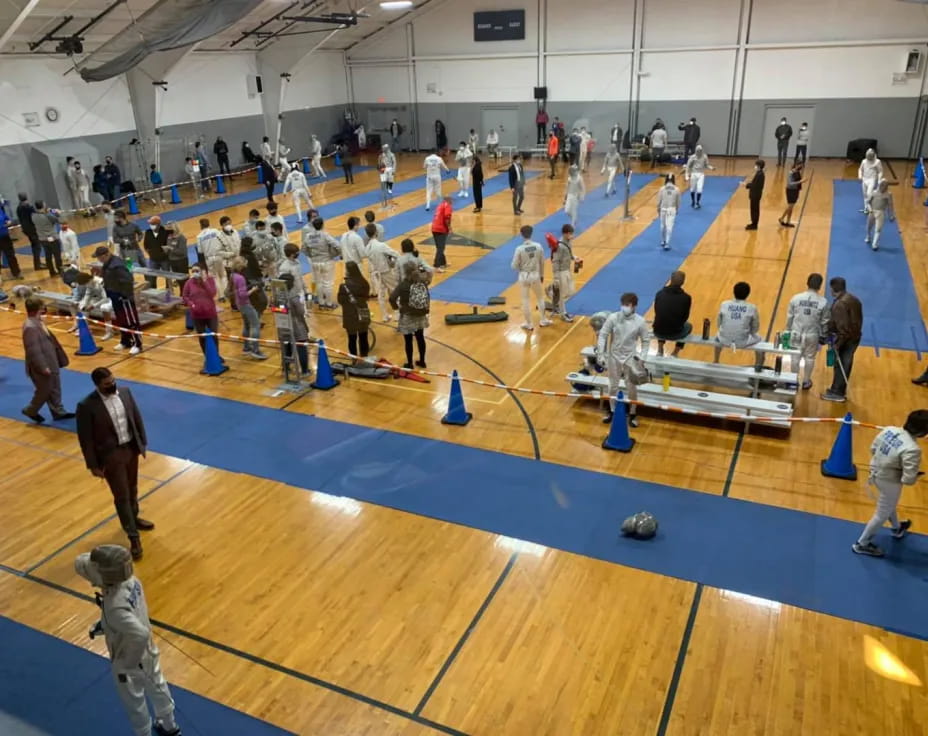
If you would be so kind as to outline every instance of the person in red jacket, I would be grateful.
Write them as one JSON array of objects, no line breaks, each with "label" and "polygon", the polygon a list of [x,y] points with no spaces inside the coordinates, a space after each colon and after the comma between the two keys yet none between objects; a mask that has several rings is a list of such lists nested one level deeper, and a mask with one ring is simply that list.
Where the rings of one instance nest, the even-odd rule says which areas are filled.
[{"label": "person in red jacket", "polygon": [[[196,332],[202,336],[208,329],[213,333],[218,353],[218,339],[214,336],[218,331],[218,315],[215,300],[217,293],[217,289],[214,278],[204,271],[203,267],[198,264],[190,268],[191,278],[186,281],[183,288],[182,296],[185,304],[190,311]],[[200,336],[199,342],[205,357],[206,349],[206,338]]]},{"label": "person in red jacket", "polygon": [[451,231],[452,213],[452,198],[446,195],[436,210],[432,223],[431,229],[436,248],[434,266],[438,271],[443,273],[448,265],[445,256],[445,247],[448,236]]},{"label": "person in red jacket", "polygon": [[554,130],[552,130],[549,135],[547,143],[547,155],[551,170],[549,179],[554,179],[556,174],[556,164],[560,148],[560,143]]}]

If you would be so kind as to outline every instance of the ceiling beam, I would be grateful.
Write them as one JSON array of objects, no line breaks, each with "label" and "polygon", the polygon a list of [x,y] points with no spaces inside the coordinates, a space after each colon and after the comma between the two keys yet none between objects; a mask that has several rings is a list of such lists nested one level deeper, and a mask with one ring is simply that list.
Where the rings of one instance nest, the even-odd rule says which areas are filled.
[{"label": "ceiling beam", "polygon": [[361,45],[368,43],[388,30],[398,26],[402,23],[407,23],[435,9],[444,4],[448,0],[426,0],[422,4],[402,14],[393,20],[355,42],[344,49],[348,53]]},{"label": "ceiling beam", "polygon": [[0,37],[0,53],[10,39],[17,31],[22,24],[29,16],[33,10],[41,0],[29,0],[26,4],[20,11],[18,15]]}]

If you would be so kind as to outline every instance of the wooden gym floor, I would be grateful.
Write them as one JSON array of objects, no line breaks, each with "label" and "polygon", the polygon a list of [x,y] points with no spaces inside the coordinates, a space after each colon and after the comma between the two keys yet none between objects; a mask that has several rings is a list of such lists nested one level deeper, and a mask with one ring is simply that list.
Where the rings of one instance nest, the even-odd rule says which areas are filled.
[{"label": "wooden gym floor", "polygon": [[[695,734],[923,734],[928,715],[928,643],[808,610],[631,569],[535,545],[520,546],[492,534],[360,502],[306,504],[306,490],[153,454],[142,465],[145,514],[158,524],[137,567],[154,617],[172,627],[158,632],[171,646],[161,646],[164,671],[172,682],[300,734],[423,734],[441,731],[494,735]],[[862,522],[873,512],[863,473],[857,484],[823,478],[818,471],[836,432],[833,424],[797,424],[788,439],[731,425],[699,423],[648,413],[633,433],[638,445],[627,455],[600,450],[604,428],[593,404],[533,395],[512,396],[493,388],[464,386],[474,421],[465,428],[442,426],[448,382],[352,381],[332,392],[274,396],[280,377],[277,362],[246,363],[233,343],[223,345],[233,370],[216,379],[199,376],[200,354],[195,341],[148,338],[143,353],[133,359],[110,350],[71,363],[78,372],[108,364],[119,377],[690,489]],[[95,611],[63,589],[89,592],[72,570],[73,556],[103,542],[124,542],[105,487],[85,471],[72,433],[1,419],[0,438],[5,469],[0,487],[0,614],[97,652],[104,650],[85,636]],[[711,317],[736,280],[750,281],[766,334],[783,328],[788,297],[801,290],[810,271],[826,272],[834,177],[856,178],[856,169],[836,160],[813,160],[795,231],[775,226],[783,205],[784,173],[770,166],[759,232],[746,234],[747,197],[737,192],[683,265],[694,301],[692,323]],[[442,316],[462,306],[434,302],[429,333],[429,368],[517,386],[559,391],[593,335],[586,318],[525,334],[520,328],[519,291],[506,291],[510,321],[448,328]],[[859,349],[848,407],[819,400],[830,374],[820,358],[812,390],[797,398],[797,416],[835,417],[850,409],[861,422],[901,423],[908,411],[924,405],[923,391],[908,381],[922,370],[912,352]],[[528,183],[523,218],[511,216],[508,191],[488,198],[481,216],[455,198],[454,231],[480,242],[499,243],[560,207],[564,183],[541,176]],[[580,287],[655,218],[655,181],[632,198],[633,223],[620,223],[618,210],[583,233],[573,248],[586,264],[577,281]],[[923,317],[928,304],[923,193],[910,189],[911,166],[897,162],[896,208]],[[336,176],[312,189],[318,206],[376,186],[376,171],[365,171],[350,189]],[[918,683],[893,681],[865,664],[867,647],[902,662]],[[0,312],[0,354],[21,359],[20,314]],[[918,530],[928,528],[928,493],[918,485],[903,495],[904,511]],[[311,313],[311,331],[346,350],[339,313]],[[385,325],[377,325],[377,354],[402,363],[402,339]],[[484,254],[474,247],[450,246],[448,276]],[[714,159],[718,175],[748,176],[752,161]],[[401,159],[400,178],[421,175],[421,156]],[[177,316],[151,328],[158,334],[183,334],[183,320]],[[855,433],[855,458],[864,463],[873,433]],[[256,189],[254,202],[225,210],[238,225],[262,198]],[[398,197],[398,211],[422,207],[424,193]],[[601,196],[602,179],[595,164],[586,178],[591,196]],[[23,256],[27,282],[63,292],[62,284],[35,278]],[[225,310],[221,330],[238,335],[239,318]],[[191,243],[199,228],[194,218],[180,222]],[[329,231],[340,236],[348,213],[329,222]],[[711,360],[709,351],[689,346],[686,357]],[[418,243],[430,236],[425,226],[409,234]],[[277,197],[284,215],[292,212],[289,197]],[[59,335],[69,352],[77,344],[72,335]],[[387,232],[396,248],[404,233]],[[87,261],[93,244],[81,241]]]}]

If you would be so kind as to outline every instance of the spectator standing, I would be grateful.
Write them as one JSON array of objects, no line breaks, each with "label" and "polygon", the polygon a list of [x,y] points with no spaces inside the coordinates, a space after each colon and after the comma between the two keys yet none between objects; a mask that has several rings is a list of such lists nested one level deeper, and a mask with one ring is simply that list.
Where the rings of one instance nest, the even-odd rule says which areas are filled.
[{"label": "spectator standing", "polygon": [[215,301],[217,290],[214,278],[203,270],[199,264],[195,264],[190,270],[191,278],[186,281],[183,288],[182,295],[185,304],[188,309],[196,331],[200,336],[199,341],[201,351],[206,355],[206,338],[202,336],[208,331],[212,332],[218,354],[219,346],[218,340],[215,336],[219,329],[217,308]]},{"label": "spectator standing", "polygon": [[59,222],[56,212],[52,210],[47,210],[45,204],[42,200],[36,200],[35,205],[35,211],[32,215],[32,222],[35,228],[39,240],[44,246],[46,261],[50,276],[56,276],[62,269],[61,244],[56,227]]},{"label": "spectator standing", "polygon": [[831,387],[820,395],[822,399],[837,402],[845,402],[848,382],[852,371],[854,355],[860,343],[862,333],[863,317],[862,304],[857,297],[847,292],[845,279],[841,277],[834,277],[829,282],[833,298],[830,318],[826,330],[829,341],[834,351],[834,372]]},{"label": "spectator standing", "polygon": [[113,349],[120,351],[128,348],[130,355],[136,355],[141,352],[142,346],[140,321],[135,301],[134,284],[133,277],[123,260],[113,255],[107,247],[100,245],[94,252],[94,256],[102,265],[101,273],[106,294],[112,303],[117,325],[120,329],[120,344]]},{"label": "spectator standing", "polygon": [[34,393],[30,402],[21,412],[37,424],[45,421],[39,411],[43,405],[47,404],[55,421],[73,418],[75,414],[67,411],[62,405],[61,396],[60,369],[68,366],[69,360],[57,339],[49,330],[44,321],[45,308],[42,300],[34,296],[29,296],[25,302],[27,317],[22,328],[22,337],[26,372],[34,387]]},{"label": "spectator standing", "polygon": [[32,220],[32,215],[35,211],[34,207],[29,201],[27,193],[19,193],[18,196],[19,203],[16,210],[16,217],[20,224],[23,233],[29,239],[33,257],[34,270],[38,271],[46,267],[41,261],[42,247],[37,234],[36,228]]},{"label": "spectator standing", "polygon": [[348,341],[348,351],[351,355],[366,358],[369,352],[369,344],[368,333],[371,320],[370,312],[367,302],[370,296],[370,288],[369,284],[362,274],[358,263],[349,260],[345,265],[345,275],[343,283],[339,287],[337,297],[339,303],[342,307],[342,325],[347,335]]},{"label": "spectator standing", "polygon": [[390,297],[390,305],[399,311],[398,331],[403,335],[406,359],[405,369],[413,369],[413,341],[415,338],[419,358],[414,364],[421,368],[426,368],[426,347],[424,331],[429,326],[430,297],[427,284],[432,275],[427,270],[419,268],[415,263],[406,261],[403,266],[403,278]]},{"label": "spectator standing", "polygon": [[445,248],[448,236],[451,232],[452,226],[452,197],[446,195],[437,208],[433,218],[431,229],[436,248],[433,266],[440,272],[444,272],[447,266],[447,261],[445,255]]},{"label": "spectator standing", "polygon": [[21,273],[12,239],[9,232],[10,219],[5,210],[0,207],[0,253],[5,258],[14,279],[18,279],[22,278]]}]

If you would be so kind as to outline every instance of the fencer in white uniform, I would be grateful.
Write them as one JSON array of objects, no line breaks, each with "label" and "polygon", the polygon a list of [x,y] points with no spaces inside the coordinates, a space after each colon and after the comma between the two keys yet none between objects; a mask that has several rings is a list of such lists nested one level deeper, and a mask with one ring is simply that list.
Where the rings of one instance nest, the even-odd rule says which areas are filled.
[{"label": "fencer in white uniform", "polygon": [[573,318],[567,310],[567,302],[574,292],[573,269],[575,263],[579,261],[573,254],[571,243],[574,233],[574,226],[565,223],[562,227],[561,236],[551,254],[553,278],[558,290],[557,311],[562,320],[566,322],[572,322]]},{"label": "fencer in white uniform", "polygon": [[285,176],[290,169],[290,165],[288,160],[288,156],[291,150],[284,142],[283,140],[278,141],[277,158],[277,164],[282,175]]},{"label": "fencer in white uniform", "polygon": [[921,450],[916,440],[928,435],[928,410],[917,410],[910,413],[903,427],[887,426],[876,437],[871,446],[869,485],[875,487],[878,493],[876,509],[857,542],[851,546],[855,553],[879,557],[883,556],[883,550],[872,542],[873,538],[886,521],[890,521],[893,539],[902,539],[911,527],[911,520],[899,520],[896,510],[904,485],[915,485],[920,473]]},{"label": "fencer in white uniform", "polygon": [[585,172],[587,168],[589,160],[589,145],[593,135],[584,127],[581,127],[580,132],[580,141],[579,164],[581,170]]},{"label": "fencer in white uniform", "polygon": [[[746,301],[751,291],[749,283],[739,282],[734,285],[733,292],[733,299],[722,301],[717,318],[718,333],[715,339],[718,344],[714,349],[715,353],[715,363],[719,362],[722,347],[746,348],[761,341],[759,334],[760,324],[759,313],[755,304]],[[763,353],[757,352],[757,359],[762,363]]]},{"label": "fencer in white uniform", "polygon": [[284,183],[283,193],[285,194],[289,191],[291,194],[292,200],[297,216],[297,221],[303,223],[301,205],[301,200],[305,200],[307,208],[311,209],[313,206],[311,195],[305,175],[299,169],[298,164],[294,163]]},{"label": "fencer in white uniform", "polygon": [[524,321],[521,328],[530,331],[534,329],[532,314],[531,296],[534,296],[537,307],[541,317],[539,326],[545,327],[553,323],[545,317],[545,298],[542,282],[544,274],[544,255],[542,247],[539,243],[532,241],[533,227],[526,225],[521,228],[520,233],[523,238],[523,243],[516,248],[511,265],[512,269],[517,271],[521,293]]},{"label": "fencer in white uniform", "polygon": [[317,177],[326,178],[326,174],[322,166],[322,145],[315,134],[311,134],[311,162],[312,174]]},{"label": "fencer in white uniform", "polygon": [[468,138],[468,145],[475,156],[478,152],[479,146],[479,137],[475,130],[471,128]]},{"label": "fencer in white uniform", "polygon": [[674,174],[668,174],[665,178],[665,185],[659,191],[657,201],[657,210],[660,221],[661,246],[664,250],[668,250],[680,202],[680,192],[675,183]]},{"label": "fencer in white uniform", "polygon": [[708,157],[701,145],[697,145],[693,154],[688,160],[685,169],[685,178],[689,185],[689,190],[691,198],[691,206],[696,209],[701,208],[701,199],[703,191],[706,170],[715,170],[714,166],[710,165]]},{"label": "fencer in white uniform", "polygon": [[383,322],[390,322],[393,316],[390,310],[389,298],[397,284],[397,276],[395,266],[400,254],[393,250],[389,245],[378,238],[377,224],[369,223],[366,227],[366,233],[369,239],[367,249],[370,265],[371,286],[377,295]]},{"label": "fencer in white uniform", "polygon": [[807,280],[807,290],[794,295],[789,302],[786,329],[790,336],[790,347],[800,351],[800,357],[792,359],[792,371],[798,373],[800,369],[799,363],[803,363],[802,378],[802,390],[809,390],[812,386],[812,376],[817,355],[819,351],[822,338],[826,335],[830,314],[827,300],[820,292],[823,282],[822,274],[812,273]]},{"label": "fencer in white uniform", "polygon": [[871,245],[872,250],[878,250],[879,241],[885,221],[888,217],[890,221],[895,221],[893,198],[889,190],[889,183],[885,180],[881,180],[876,191],[872,193],[868,201],[869,212],[867,222],[867,233],[865,242]]},{"label": "fencer in white uniform", "polygon": [[[131,555],[128,549],[119,545],[106,544],[94,548],[92,552],[79,555],[75,561],[75,572],[103,591],[98,599],[101,610],[100,626],[104,635],[117,691],[127,712],[135,736],[150,736],[153,732],[161,736],[181,736],[174,717],[174,704],[169,687],[161,671],[159,650],[154,644],[145,595],[141,583],[134,575]],[[145,697],[151,702],[155,717],[154,724]]]},{"label": "fencer in white uniform", "polygon": [[336,239],[324,230],[324,220],[320,217],[316,217],[312,222],[303,227],[302,232],[301,249],[311,263],[314,286],[314,296],[317,307],[321,309],[335,309],[334,278],[335,265],[333,261],[341,255],[340,245]]},{"label": "fencer in white uniform", "polygon": [[381,153],[378,158],[378,167],[380,174],[381,187],[384,191],[384,204],[392,197],[397,163],[396,156],[391,150],[389,144],[383,144]]},{"label": "fencer in white uniform", "polygon": [[448,172],[449,170],[440,156],[436,153],[432,153],[424,159],[423,167],[426,172],[426,211],[430,210],[432,199],[440,200],[442,196],[441,193],[441,181],[442,171]]},{"label": "fencer in white uniform", "polygon": [[858,177],[861,182],[864,207],[861,211],[867,214],[871,211],[869,201],[871,196],[878,188],[879,181],[883,179],[883,170],[882,163],[873,148],[867,150],[865,156],[860,165],[858,172]]},{"label": "fencer in white uniform", "polygon": [[564,211],[570,219],[570,223],[576,228],[579,212],[579,205],[585,197],[586,191],[584,182],[580,174],[580,168],[576,165],[570,166],[566,185],[564,203]]},{"label": "fencer in white uniform", "polygon": [[605,192],[606,197],[616,193],[615,180],[617,173],[624,173],[624,164],[615,144],[610,146],[605,156],[601,174],[608,174]]},{"label": "fencer in white uniform", "polygon": [[467,144],[462,141],[456,153],[455,158],[458,165],[457,174],[457,178],[460,188],[457,196],[464,198],[469,197],[469,192],[471,176],[471,167],[473,162],[474,154]]},{"label": "fencer in white uniform", "polygon": [[499,153],[498,149],[499,145],[499,136],[497,130],[494,128],[488,132],[486,140],[487,150],[487,155],[498,159]]},{"label": "fencer in white uniform", "polygon": [[72,194],[74,198],[75,209],[82,210],[89,213],[92,209],[90,198],[91,182],[89,176],[78,161],[74,161],[69,169],[71,180],[73,187]]},{"label": "fencer in white uniform", "polygon": [[100,340],[105,341],[113,338],[113,320],[114,310],[112,302],[106,294],[102,277],[102,270],[100,264],[90,266],[93,275],[88,274],[79,277],[78,285],[90,275],[89,281],[84,286],[84,291],[78,306],[79,311],[86,315],[97,310],[101,314],[105,325],[105,333]]},{"label": "fencer in white uniform", "polygon": [[360,218],[353,216],[348,219],[348,229],[343,235],[340,242],[341,255],[345,262],[355,262],[359,267],[363,274],[364,270],[364,262],[368,256],[368,251],[363,239],[358,231],[360,226]]},{"label": "fencer in white uniform", "polygon": [[[609,412],[603,421],[608,422],[612,420],[620,381],[625,378],[626,395],[631,402],[637,401],[637,386],[627,379],[628,361],[635,355],[641,356],[646,354],[650,338],[650,333],[647,323],[636,311],[638,300],[634,293],[624,293],[620,300],[620,310],[609,315],[599,332],[596,347],[597,364],[607,366],[609,381]],[[634,427],[638,426],[636,406],[633,402],[629,407],[628,415],[630,424]]]},{"label": "fencer in white uniform", "polygon": [[273,155],[273,150],[268,137],[264,135],[260,148],[262,158],[270,164],[272,165],[275,163],[275,159]]}]

